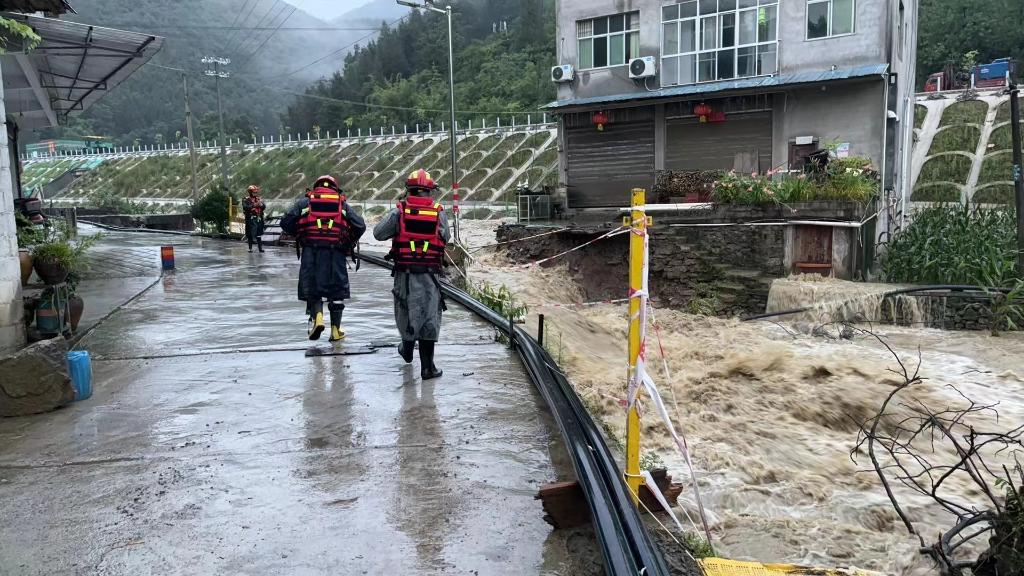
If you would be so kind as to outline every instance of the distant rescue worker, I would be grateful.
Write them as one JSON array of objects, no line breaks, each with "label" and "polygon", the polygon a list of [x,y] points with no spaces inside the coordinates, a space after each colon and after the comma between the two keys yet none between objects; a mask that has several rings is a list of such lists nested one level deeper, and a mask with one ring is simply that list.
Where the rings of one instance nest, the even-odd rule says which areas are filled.
[{"label": "distant rescue worker", "polygon": [[257,244],[260,253],[264,252],[262,241],[262,236],[264,232],[264,214],[266,209],[266,205],[259,195],[261,189],[256,185],[250,185],[247,190],[248,196],[243,200],[242,205],[245,221],[245,232],[248,243],[248,249],[251,254],[254,243]]},{"label": "distant rescue worker", "polygon": [[350,287],[347,268],[347,258],[367,228],[363,218],[351,209],[336,180],[330,176],[322,176],[315,181],[313,189],[291,207],[281,220],[282,231],[295,237],[301,251],[298,290],[298,299],[306,302],[309,319],[308,336],[310,340],[318,340],[325,328],[323,311],[324,301],[328,301],[331,329],[330,342],[342,341],[346,333],[341,328],[344,300],[350,298]]},{"label": "distant rescue worker", "polygon": [[448,222],[442,206],[431,198],[431,194],[438,188],[427,172],[421,169],[412,173],[406,181],[407,197],[398,203],[372,231],[377,240],[392,240],[392,247],[388,257],[394,264],[394,309],[396,322],[402,341],[397,351],[407,364],[412,362],[415,343],[419,342],[421,377],[426,380],[443,376],[434,363],[435,344],[439,338],[442,313],[445,307],[440,285],[445,247],[450,238]]}]

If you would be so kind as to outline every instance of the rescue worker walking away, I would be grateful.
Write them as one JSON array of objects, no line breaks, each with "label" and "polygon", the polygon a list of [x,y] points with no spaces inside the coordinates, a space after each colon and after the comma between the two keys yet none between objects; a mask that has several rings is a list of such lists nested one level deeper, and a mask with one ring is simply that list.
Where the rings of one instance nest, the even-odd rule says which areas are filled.
[{"label": "rescue worker walking away", "polygon": [[248,249],[251,254],[254,242],[257,244],[260,254],[264,252],[262,241],[262,236],[264,232],[264,213],[266,209],[266,203],[259,197],[260,188],[255,185],[250,185],[247,190],[248,195],[243,201],[242,206],[245,219],[245,232],[248,243]]},{"label": "rescue worker walking away", "polygon": [[392,247],[387,259],[394,261],[394,307],[396,323],[402,339],[397,351],[406,363],[412,363],[415,344],[418,340],[422,379],[427,380],[440,377],[443,373],[434,364],[435,345],[439,337],[442,312],[445,308],[439,281],[442,271],[445,246],[450,238],[448,222],[442,206],[431,199],[430,194],[438,188],[427,172],[421,169],[410,175],[406,183],[408,195],[375,226],[373,233],[377,240],[392,240]]},{"label": "rescue worker walking away", "polygon": [[324,301],[328,301],[331,329],[330,342],[341,341],[346,336],[341,327],[344,300],[350,298],[350,287],[347,268],[347,258],[366,229],[364,219],[352,210],[335,179],[330,176],[322,176],[315,181],[313,189],[291,207],[281,220],[282,231],[297,238],[301,261],[298,286],[298,299],[306,302],[309,319],[308,338],[317,341],[325,329],[323,309]]}]

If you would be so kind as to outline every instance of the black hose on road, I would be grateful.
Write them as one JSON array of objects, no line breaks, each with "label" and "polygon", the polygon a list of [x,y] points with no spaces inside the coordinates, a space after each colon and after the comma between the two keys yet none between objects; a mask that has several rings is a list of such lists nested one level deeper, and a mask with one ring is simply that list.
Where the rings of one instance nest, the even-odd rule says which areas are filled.
[{"label": "black hose on road", "polygon": [[[442,290],[446,296],[458,302],[508,335],[519,354],[533,383],[548,405],[565,441],[581,487],[589,505],[594,526],[603,550],[606,573],[613,576],[633,576],[640,574],[651,576],[668,576],[669,571],[659,548],[651,539],[602,434],[569,382],[546,350],[526,331],[516,325],[510,328],[508,320],[464,291],[446,283],[441,283]],[[378,256],[360,253],[359,258],[376,265],[391,269],[391,264]]]}]

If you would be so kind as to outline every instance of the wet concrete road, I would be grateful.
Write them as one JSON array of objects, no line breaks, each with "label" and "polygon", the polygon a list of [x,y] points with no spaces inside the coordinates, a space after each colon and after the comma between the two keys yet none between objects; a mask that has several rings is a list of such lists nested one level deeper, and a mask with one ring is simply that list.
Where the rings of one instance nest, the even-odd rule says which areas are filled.
[{"label": "wet concrete road", "polygon": [[[142,255],[169,241],[176,245],[178,271],[99,325],[81,344],[93,354],[96,391],[91,399],[47,415],[0,421],[0,574],[542,574],[576,574],[572,540],[552,533],[534,496],[538,484],[567,477],[559,437],[515,357],[493,341],[491,328],[454,303],[447,314],[437,360],[446,376],[429,384],[419,382],[418,361],[408,368],[390,348],[363,355],[307,358],[303,306],[295,297],[296,259],[287,249],[249,255],[242,244],[148,235],[112,234],[103,243]],[[355,350],[377,341],[395,341],[388,272],[367,265],[353,275],[353,295],[345,315],[346,349]],[[252,348],[296,348],[288,351],[230,353]],[[89,285],[102,293],[102,281]]]}]

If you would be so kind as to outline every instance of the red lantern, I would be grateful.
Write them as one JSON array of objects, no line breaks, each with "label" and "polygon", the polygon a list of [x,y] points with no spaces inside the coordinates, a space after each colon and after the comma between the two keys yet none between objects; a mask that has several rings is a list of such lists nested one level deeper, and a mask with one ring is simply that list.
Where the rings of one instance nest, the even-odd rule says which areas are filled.
[{"label": "red lantern", "polygon": [[609,118],[607,114],[602,111],[598,111],[593,114],[592,119],[592,123],[597,126],[598,131],[603,131],[605,125],[609,123]]},{"label": "red lantern", "polygon": [[707,104],[702,102],[694,107],[693,111],[694,115],[703,117],[708,116],[712,113],[712,108]]}]

